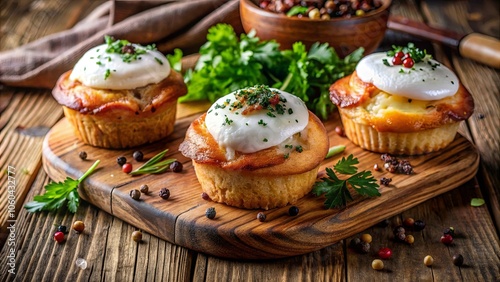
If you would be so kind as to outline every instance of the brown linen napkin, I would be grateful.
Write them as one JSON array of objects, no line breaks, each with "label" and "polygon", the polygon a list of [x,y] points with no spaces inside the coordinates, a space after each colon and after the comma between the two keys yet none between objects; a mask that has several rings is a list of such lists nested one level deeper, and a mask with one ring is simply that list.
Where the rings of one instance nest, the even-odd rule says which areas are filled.
[{"label": "brown linen napkin", "polygon": [[206,41],[206,35],[209,27],[218,23],[227,23],[232,25],[239,34],[242,30],[239,14],[239,0],[173,0],[151,1],[127,0],[112,0],[102,4],[72,28],[37,40],[20,47],[0,53],[0,83],[11,86],[45,88],[53,88],[60,75],[71,68],[86,51],[94,46],[104,43],[104,35],[109,35],[121,39],[125,39],[135,43],[146,44],[156,43],[159,50],[165,53],[169,53],[175,48],[180,48],[186,54],[194,52]]}]

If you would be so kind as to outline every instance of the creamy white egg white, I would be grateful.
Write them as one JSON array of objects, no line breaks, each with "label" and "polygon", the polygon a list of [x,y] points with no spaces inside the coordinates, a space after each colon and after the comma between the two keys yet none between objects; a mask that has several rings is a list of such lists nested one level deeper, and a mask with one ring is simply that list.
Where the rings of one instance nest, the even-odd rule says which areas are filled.
[{"label": "creamy white egg white", "polygon": [[[308,123],[309,115],[306,105],[301,99],[289,93],[275,89],[266,87],[266,89],[279,95],[280,99],[279,107],[282,111],[276,110],[274,106],[257,110],[247,111],[253,107],[247,103],[248,100],[242,102],[240,91],[256,91],[251,87],[233,92],[217,100],[210,108],[207,112],[205,123],[209,132],[214,138],[218,144],[226,150],[226,156],[228,160],[233,159],[236,150],[243,153],[252,153],[275,146],[281,149],[296,146],[297,143],[293,136],[304,131]],[[302,139],[306,136],[302,134]]]},{"label": "creamy white egg white", "polygon": [[132,89],[144,86],[153,83],[157,83],[166,78],[170,73],[171,68],[169,63],[165,56],[159,51],[147,49],[143,46],[136,44],[130,44],[137,50],[144,50],[145,53],[138,55],[137,59],[126,62],[121,54],[106,52],[108,44],[104,44],[95,47],[86,52],[75,65],[69,79],[80,81],[83,85],[94,88],[119,90],[124,89]]},{"label": "creamy white egg white", "polygon": [[[396,95],[419,100],[436,100],[452,96],[458,91],[459,81],[456,75],[450,69],[436,61],[431,59],[417,63],[411,68],[406,68],[401,65],[391,65],[392,57],[387,56],[386,53],[374,53],[363,58],[357,65],[356,70],[358,76],[363,82],[371,83],[379,89],[393,95]],[[386,60],[386,65],[383,61]]]}]

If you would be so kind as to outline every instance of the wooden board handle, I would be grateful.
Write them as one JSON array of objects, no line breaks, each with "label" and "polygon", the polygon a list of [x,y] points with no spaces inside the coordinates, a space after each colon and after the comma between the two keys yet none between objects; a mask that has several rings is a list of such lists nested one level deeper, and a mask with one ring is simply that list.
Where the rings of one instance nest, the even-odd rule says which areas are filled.
[{"label": "wooden board handle", "polygon": [[500,69],[500,40],[492,37],[481,34],[475,33],[471,33],[464,37],[460,42],[459,48],[459,52],[462,56],[482,63],[495,68]]}]

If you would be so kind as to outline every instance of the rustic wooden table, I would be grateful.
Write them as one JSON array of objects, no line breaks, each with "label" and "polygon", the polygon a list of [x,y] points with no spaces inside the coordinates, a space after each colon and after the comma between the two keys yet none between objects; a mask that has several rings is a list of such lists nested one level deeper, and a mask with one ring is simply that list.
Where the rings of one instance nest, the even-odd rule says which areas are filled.
[{"label": "rustic wooden table", "polygon": [[[500,281],[500,252],[499,239],[500,217],[500,135],[500,80],[499,71],[457,56],[456,52],[434,44],[427,43],[437,58],[455,70],[462,82],[474,97],[476,105],[475,113],[461,125],[460,132],[474,143],[481,156],[481,162],[476,177],[455,189],[407,210],[389,219],[391,226],[399,225],[407,217],[424,220],[427,225],[423,232],[415,233],[415,243],[410,245],[394,242],[391,227],[372,227],[361,233],[369,233],[374,237],[370,254],[357,254],[347,247],[350,238],[315,252],[290,258],[262,261],[242,261],[222,259],[189,250],[145,233],[141,245],[131,240],[131,234],[136,228],[83,201],[75,215],[68,212],[29,214],[21,207],[41,191],[50,180],[42,167],[42,143],[45,132],[63,117],[62,110],[47,90],[0,87],[0,167],[2,171],[0,201],[0,281],[72,281],[76,280],[139,281],[241,281],[404,281]],[[4,0],[0,2],[0,50],[10,49],[55,32],[69,28],[90,11],[104,1]],[[460,32],[479,32],[500,38],[500,11],[498,1],[423,1],[395,1],[391,13]],[[87,230],[80,236],[74,236],[63,244],[53,242],[54,225],[62,224],[70,226],[75,220],[84,220]],[[8,219],[7,171],[15,169],[16,221]],[[394,254],[383,271],[375,271],[370,266],[380,246],[390,247]],[[412,41],[423,42],[402,34],[389,31],[382,45]],[[452,225],[457,231],[454,244],[448,247],[438,241],[444,229]],[[464,258],[464,265],[459,267],[452,265],[452,256],[461,253]],[[423,257],[431,254],[436,261],[432,267],[423,266]],[[471,198],[485,198],[486,204],[479,207],[471,207]],[[89,266],[83,270],[74,265],[77,258],[85,258]],[[15,265],[9,264],[15,255]],[[15,267],[15,275],[8,271]],[[13,224],[15,228],[6,229]]]}]

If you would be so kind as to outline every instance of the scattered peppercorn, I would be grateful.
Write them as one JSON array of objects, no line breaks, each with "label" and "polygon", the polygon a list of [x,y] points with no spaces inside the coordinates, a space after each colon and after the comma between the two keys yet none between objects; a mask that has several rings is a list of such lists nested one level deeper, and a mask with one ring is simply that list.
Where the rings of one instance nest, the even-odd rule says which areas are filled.
[{"label": "scattered peppercorn", "polygon": [[266,220],[266,216],[263,212],[259,212],[257,215],[257,218],[260,222],[264,222]]},{"label": "scattered peppercorn", "polygon": [[462,255],[460,254],[456,254],[458,255],[454,255],[452,259],[454,265],[457,266],[462,266],[464,261],[464,259]]},{"label": "scattered peppercorn", "polygon": [[406,218],[403,222],[403,224],[405,227],[412,228],[413,228],[415,221],[414,219],[409,217],[410,218]]},{"label": "scattered peppercorn", "polygon": [[135,151],[133,154],[133,158],[137,161],[139,162],[143,160],[144,156],[142,152],[140,151]]},{"label": "scattered peppercorn", "polygon": [[395,239],[398,241],[405,242],[406,240],[406,234],[404,233],[398,233],[395,235]]},{"label": "scattered peppercorn", "polygon": [[338,126],[336,126],[335,129],[335,131],[339,136],[344,137],[345,135],[344,136],[344,131],[342,127]]},{"label": "scattered peppercorn", "polygon": [[383,259],[387,259],[391,258],[392,254],[392,250],[391,249],[386,247],[383,247],[379,249],[378,253],[379,257]]},{"label": "scattered peppercorn", "polygon": [[384,268],[384,264],[382,260],[378,259],[374,259],[371,264],[373,269],[376,270],[382,270]]},{"label": "scattered peppercorn", "polygon": [[123,156],[119,156],[121,157],[118,157],[116,161],[118,162],[116,163],[120,166],[123,166],[127,161],[126,157]]},{"label": "scattered peppercorn", "polygon": [[123,172],[128,174],[129,173],[132,171],[132,164],[128,163],[126,163],[122,166],[122,170]]},{"label": "scattered peppercorn", "polygon": [[72,227],[76,232],[81,233],[83,232],[85,228],[85,224],[81,221],[75,221],[72,226]]},{"label": "scattered peppercorn", "polygon": [[485,117],[485,115],[481,113],[479,113],[478,116],[479,119],[484,119]]},{"label": "scattered peppercorn", "polygon": [[292,206],[290,207],[288,212],[290,216],[294,216],[298,215],[299,211],[299,208],[296,206]]},{"label": "scattered peppercorn", "polygon": [[440,242],[446,245],[448,245],[452,244],[453,240],[453,237],[451,235],[447,234],[446,234],[442,236],[441,235]]},{"label": "scattered peppercorn", "polygon": [[414,173],[413,168],[409,161],[407,160],[401,160],[395,157],[393,157],[389,154],[383,154],[382,153],[381,158],[384,162],[384,166],[386,170],[392,173],[398,173],[405,174],[409,175]]},{"label": "scattered peppercorn", "polygon": [[393,230],[393,234],[396,235],[398,233],[405,233],[406,231],[404,227],[400,225],[398,226],[396,226]]},{"label": "scattered peppercorn", "polygon": [[79,151],[79,158],[83,160],[86,160],[87,158],[87,153],[85,151],[81,151],[80,153]]},{"label": "scattered peppercorn", "polygon": [[425,258],[424,256],[424,262],[423,260],[424,265],[428,266],[432,266],[432,265],[434,261],[433,257],[429,255],[428,254]]},{"label": "scattered peppercorn", "polygon": [[144,184],[140,186],[140,192],[144,194],[147,194],[149,191],[149,186],[145,184]]},{"label": "scattered peppercorn", "polygon": [[178,161],[175,161],[170,164],[170,168],[173,172],[177,173],[182,172],[183,168],[183,167],[182,163]]},{"label": "scattered peppercorn", "polygon": [[159,194],[159,195],[162,199],[166,200],[170,197],[170,193],[169,189],[165,188],[161,188]]},{"label": "scattered peppercorn", "polygon": [[392,178],[389,178],[383,177],[380,179],[380,183],[385,186],[389,186],[390,182],[392,182]]},{"label": "scattered peppercorn", "polygon": [[133,45],[129,44],[123,46],[121,52],[122,50],[122,53],[134,54],[135,52],[135,47]]},{"label": "scattered peppercorn", "polygon": [[63,225],[59,225],[57,228],[57,231],[60,232],[64,233],[64,234],[68,233],[67,231],[67,227]]},{"label": "scattered peppercorn", "polygon": [[415,240],[413,235],[407,235],[405,239],[405,242],[411,245],[412,244],[414,243],[414,239]]},{"label": "scattered peppercorn", "polygon": [[58,231],[56,232],[55,232],[53,236],[55,241],[58,241],[56,242],[60,243],[64,242],[65,238],[63,237],[65,236],[63,232],[59,231]]},{"label": "scattered peppercorn", "polygon": [[134,189],[130,191],[129,194],[131,198],[135,200],[139,200],[141,195],[141,192],[139,190],[135,189]]},{"label": "scattered peppercorn", "polygon": [[367,243],[371,243],[372,241],[372,236],[370,234],[366,233],[364,234],[362,234],[360,238],[361,240],[362,241]]},{"label": "scattered peppercorn", "polygon": [[416,231],[420,231],[424,229],[426,225],[424,221],[420,220],[415,220],[413,227],[414,230]]},{"label": "scattered peppercorn", "polygon": [[207,200],[211,200],[211,199],[207,193],[205,192],[204,191],[201,195],[202,199]]},{"label": "scattered peppercorn", "polygon": [[216,215],[216,211],[214,207],[209,207],[206,211],[205,216],[206,214],[206,217],[210,219],[214,219]]},{"label": "scattered peppercorn", "polygon": [[378,164],[374,164],[373,169],[376,171],[380,171],[379,165]]},{"label": "scattered peppercorn", "polygon": [[355,249],[356,249],[356,246],[361,243],[361,242],[360,238],[356,237],[352,239],[351,238],[349,245],[350,248]]},{"label": "scattered peppercorn", "polygon": [[366,242],[361,241],[357,246],[357,251],[360,253],[369,253],[370,249],[370,244]]},{"label": "scattered peppercorn", "polygon": [[141,242],[142,240],[142,232],[140,231],[133,231],[132,235],[132,239],[136,242]]}]

